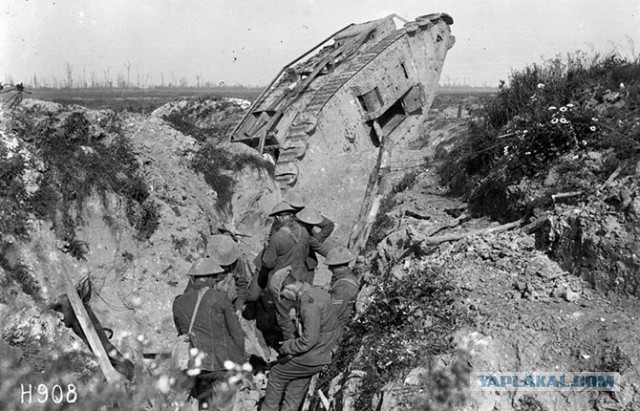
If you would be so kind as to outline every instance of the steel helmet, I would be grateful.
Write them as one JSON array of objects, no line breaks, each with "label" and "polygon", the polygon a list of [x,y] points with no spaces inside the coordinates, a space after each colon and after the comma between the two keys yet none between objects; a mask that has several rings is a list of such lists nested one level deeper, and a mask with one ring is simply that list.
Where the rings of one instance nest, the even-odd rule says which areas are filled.
[{"label": "steel helmet", "polygon": [[291,206],[296,209],[300,209],[304,208],[307,204],[306,198],[304,197],[302,193],[296,190],[288,190],[284,197],[284,201],[288,203]]},{"label": "steel helmet", "polygon": [[191,276],[207,276],[222,273],[226,271],[216,263],[214,259],[210,258],[204,258],[195,262],[187,273],[186,275]]},{"label": "steel helmet", "polygon": [[228,236],[224,235],[213,235],[211,238],[207,246],[209,257],[215,259],[218,264],[222,266],[232,265],[240,257],[241,253],[239,248],[235,241]]},{"label": "steel helmet", "polygon": [[346,264],[356,259],[355,257],[348,248],[341,246],[333,248],[329,251],[326,258],[324,262],[327,265],[337,265]]},{"label": "steel helmet", "polygon": [[291,266],[287,266],[275,272],[268,283],[268,289],[276,299],[280,300],[280,292],[281,292],[286,278],[290,275],[293,277],[292,270]]},{"label": "steel helmet", "polygon": [[296,218],[300,221],[304,223],[312,225],[316,225],[320,224],[323,220],[322,215],[317,211],[308,207],[306,207],[300,211],[296,214]]},{"label": "steel helmet", "polygon": [[272,217],[273,216],[277,215],[284,212],[293,212],[297,211],[286,202],[278,202],[274,207],[268,216]]}]

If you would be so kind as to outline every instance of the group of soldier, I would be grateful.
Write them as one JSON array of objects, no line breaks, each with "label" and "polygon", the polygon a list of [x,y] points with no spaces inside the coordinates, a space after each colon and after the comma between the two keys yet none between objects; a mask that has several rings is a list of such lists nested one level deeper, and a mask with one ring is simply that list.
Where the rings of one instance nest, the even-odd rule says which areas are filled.
[{"label": "group of soldier", "polygon": [[[194,263],[188,272],[189,282],[184,292],[176,298],[173,304],[173,315],[178,334],[189,334],[193,345],[202,355],[199,373],[192,378],[191,396],[199,402],[199,409],[233,410],[237,399],[237,388],[229,382],[229,361],[239,365],[246,361],[245,340],[241,319],[250,316],[255,319],[266,343],[278,353],[277,361],[271,367],[261,410],[299,410],[309,387],[311,378],[332,361],[346,326],[352,316],[360,283],[349,265],[356,259],[348,248],[340,246],[332,247],[326,241],[334,229],[334,223],[306,204],[303,196],[295,191],[288,191],[281,203],[277,203],[269,215],[274,221],[263,248],[251,264],[244,258],[238,244],[227,234],[214,235],[208,243],[206,256]],[[317,254],[321,254],[332,275],[329,287],[314,286],[315,270],[318,264]]]}]

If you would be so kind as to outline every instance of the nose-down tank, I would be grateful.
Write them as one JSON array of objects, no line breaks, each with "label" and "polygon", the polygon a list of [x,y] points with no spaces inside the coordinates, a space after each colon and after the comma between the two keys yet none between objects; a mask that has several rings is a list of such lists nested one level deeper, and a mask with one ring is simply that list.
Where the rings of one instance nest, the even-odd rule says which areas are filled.
[{"label": "nose-down tank", "polygon": [[421,16],[410,22],[395,15],[360,24],[352,24],[340,30],[283,68],[250,108],[248,113],[232,132],[231,141],[247,144],[275,163],[275,176],[283,192],[293,187],[303,192],[309,203],[336,222],[335,238],[341,243],[362,241],[364,222],[372,207],[372,199],[379,190],[378,186],[385,173],[385,153],[405,146],[416,138],[417,128],[425,119],[433,99],[447,52],[456,40],[449,30],[454,21],[448,14],[441,13]]}]

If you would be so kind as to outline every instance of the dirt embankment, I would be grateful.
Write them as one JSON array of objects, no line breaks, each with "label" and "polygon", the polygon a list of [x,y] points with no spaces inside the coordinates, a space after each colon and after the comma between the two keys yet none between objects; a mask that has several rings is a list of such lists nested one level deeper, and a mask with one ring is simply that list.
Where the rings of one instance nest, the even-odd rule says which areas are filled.
[{"label": "dirt embankment", "polygon": [[[4,114],[2,136],[3,162],[25,162],[12,177],[14,186],[30,184],[19,199],[26,213],[19,213],[19,206],[4,209],[3,228],[0,238],[2,248],[0,313],[4,348],[9,344],[12,355],[2,367],[6,371],[23,361],[42,369],[50,369],[51,354],[64,345],[82,353],[87,351],[53,313],[44,309],[64,291],[60,271],[63,266],[74,282],[87,275],[94,285],[91,307],[104,326],[115,331],[111,341],[128,356],[168,351],[175,329],[171,313],[172,300],[184,289],[187,280],[184,274],[206,248],[207,239],[221,229],[250,234],[241,238],[243,251],[250,255],[256,252],[268,227],[266,215],[280,195],[272,176],[260,157],[247,148],[218,144],[214,150],[200,151],[204,143],[176,130],[163,119],[107,110],[88,110],[79,106],[65,106],[27,99],[15,112]],[[242,109],[239,102],[232,99],[219,108],[219,118],[226,108],[234,113]],[[117,142],[127,148],[127,153],[116,151],[112,163],[105,163],[105,153],[111,153]],[[115,168],[125,154],[128,162],[121,168]],[[53,163],[46,153],[55,153],[57,164]],[[85,372],[83,364],[71,368]]]},{"label": "dirt embankment", "polygon": [[[330,370],[321,378],[323,391],[330,393],[338,409],[414,410],[493,410],[497,409],[540,410],[634,409],[640,401],[640,392],[637,382],[640,359],[637,287],[637,229],[635,186],[637,177],[610,178],[606,185],[586,178],[583,182],[589,190],[552,197],[554,185],[549,182],[536,191],[529,182],[530,202],[539,206],[521,223],[504,225],[485,217],[472,219],[465,203],[447,195],[447,190],[440,186],[436,164],[449,149],[465,137],[464,121],[433,116],[425,128],[429,136],[422,147],[430,161],[419,172],[399,181],[373,229],[364,288],[359,297],[359,316],[348,334],[339,360],[344,368]],[[620,392],[537,391],[469,391],[469,372],[608,372],[621,374]],[[524,203],[522,193],[515,193],[512,206]],[[603,160],[592,152],[584,161]],[[576,179],[576,174],[565,174],[564,178]]]}]

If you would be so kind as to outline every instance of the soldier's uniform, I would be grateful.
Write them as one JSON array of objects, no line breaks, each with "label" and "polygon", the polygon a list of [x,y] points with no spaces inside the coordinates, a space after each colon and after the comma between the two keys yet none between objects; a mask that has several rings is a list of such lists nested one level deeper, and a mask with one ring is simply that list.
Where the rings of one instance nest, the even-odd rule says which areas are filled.
[{"label": "soldier's uniform", "polygon": [[277,364],[271,369],[265,397],[261,411],[279,410],[297,411],[301,404],[308,389],[311,377],[321,371],[324,366],[330,363],[337,348],[341,332],[336,314],[332,307],[331,298],[326,291],[303,283],[298,294],[296,305],[301,331],[299,337],[285,341],[282,345],[281,354],[291,356],[289,361]]},{"label": "soldier's uniform", "polygon": [[191,395],[199,401],[201,408],[207,408],[213,403],[226,406],[233,403],[238,392],[234,385],[226,384],[227,371],[224,366],[224,362],[228,360],[239,364],[243,362],[245,354],[244,347],[244,332],[231,302],[225,293],[214,288],[217,280],[212,276],[221,274],[225,271],[210,258],[206,258],[195,263],[187,274],[194,277],[211,277],[211,280],[200,280],[192,282],[185,292],[174,299],[172,310],[175,325],[179,335],[188,334],[190,325],[201,289],[203,294],[194,319],[191,331],[191,340],[194,348],[205,354],[200,367],[202,372],[194,378]]},{"label": "soldier's uniform", "polygon": [[355,304],[359,290],[358,280],[350,268],[346,267],[345,273],[339,278],[334,277],[329,292],[332,299],[333,306],[336,312],[340,326],[343,329],[347,325],[351,318],[355,309]]}]

